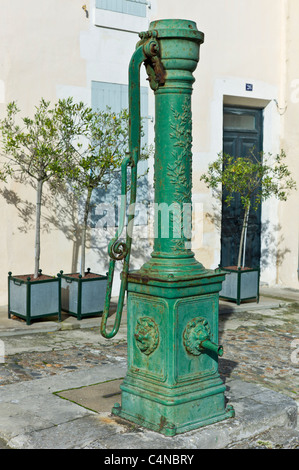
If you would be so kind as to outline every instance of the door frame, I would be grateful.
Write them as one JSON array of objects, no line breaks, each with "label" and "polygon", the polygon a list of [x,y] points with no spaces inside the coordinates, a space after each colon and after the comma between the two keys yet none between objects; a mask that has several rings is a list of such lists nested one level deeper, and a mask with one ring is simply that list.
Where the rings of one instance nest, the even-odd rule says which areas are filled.
[{"label": "door frame", "polygon": [[[277,108],[280,98],[277,86],[263,81],[255,80],[253,77],[250,81],[253,85],[253,91],[247,91],[245,86],[247,81],[244,77],[241,78],[237,77],[223,76],[215,79],[213,83],[213,93],[209,108],[210,114],[209,120],[211,133],[209,148],[197,153],[197,157],[209,163],[214,161],[217,155],[222,150],[223,136],[223,105],[231,105],[262,108],[264,117],[264,124],[263,147],[265,153],[270,153],[274,155],[280,153],[281,140],[281,117]],[[269,229],[272,235],[271,244],[274,249],[271,253],[271,258],[268,264],[261,264],[261,281],[270,285],[277,282],[277,251],[276,247],[279,241],[279,233],[275,228],[279,223],[278,211],[279,205],[276,199],[264,201],[262,208],[262,225]],[[212,259],[211,264],[211,268],[216,268],[220,262],[220,241],[219,224],[216,223],[213,236],[213,242],[211,254]],[[261,245],[262,255],[267,252],[269,244],[266,235],[262,229]],[[210,202],[211,211],[216,215],[221,212],[221,203],[214,199],[213,206]]]},{"label": "door frame", "polygon": [[[250,149],[256,145],[258,153],[263,152],[263,108],[239,106],[223,105],[223,145],[222,149],[224,153],[225,143],[229,145],[229,141],[233,142],[233,147],[229,153],[237,157],[241,156],[243,146],[244,156],[245,158],[246,148]],[[224,202],[222,198],[221,213],[220,259],[220,266],[235,266],[237,261],[238,246],[233,247],[235,241],[238,245],[239,237],[236,241],[236,231],[241,233],[242,225],[242,218],[240,218],[242,211],[240,203],[233,203],[231,210],[226,206],[226,215],[230,218],[226,219],[230,227],[229,220],[231,219],[236,230],[231,232],[224,232]],[[261,250],[261,230],[262,226],[261,213],[261,205],[255,213],[251,211],[249,220],[256,225],[256,229],[252,231],[249,240],[254,241],[254,252],[249,252],[249,265],[246,267],[255,268],[260,268]],[[254,126],[250,128],[250,126],[241,128],[234,126],[225,128],[224,119],[224,115],[249,116],[254,116]],[[256,230],[258,231],[257,237],[255,236]],[[233,251],[233,254],[229,254]]]}]

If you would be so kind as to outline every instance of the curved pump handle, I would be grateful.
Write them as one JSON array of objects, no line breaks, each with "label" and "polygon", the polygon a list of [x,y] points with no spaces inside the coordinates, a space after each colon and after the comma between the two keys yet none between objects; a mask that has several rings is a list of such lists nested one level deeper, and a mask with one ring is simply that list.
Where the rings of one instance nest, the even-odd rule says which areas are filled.
[{"label": "curved pump handle", "polygon": [[[129,153],[124,159],[121,166],[121,178],[122,176],[121,194],[120,223],[116,234],[109,244],[108,251],[110,258],[106,296],[101,325],[101,334],[106,338],[111,338],[115,336],[119,329],[127,285],[127,281],[132,239],[132,234],[135,212],[136,193],[137,183],[137,166],[140,152],[140,66],[144,62],[147,68],[150,82],[152,88],[156,89],[160,80],[155,74],[156,64],[160,64],[159,55],[159,46],[157,41],[155,32],[151,33],[140,33],[141,40],[138,44],[130,62],[129,73]],[[106,332],[106,326],[109,313],[115,264],[118,260],[124,260],[123,270],[121,274],[121,284],[117,307],[116,316],[113,328],[110,332]],[[127,198],[127,171],[129,165],[131,169],[130,208],[128,219],[128,226],[131,231],[127,230],[126,239],[126,243],[119,240],[125,225]]]}]

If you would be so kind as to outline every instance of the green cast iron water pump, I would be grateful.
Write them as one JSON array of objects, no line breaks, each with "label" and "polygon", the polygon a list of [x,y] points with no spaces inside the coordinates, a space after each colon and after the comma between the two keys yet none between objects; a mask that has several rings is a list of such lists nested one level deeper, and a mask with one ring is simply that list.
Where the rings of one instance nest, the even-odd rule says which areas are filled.
[{"label": "green cast iron water pump", "polygon": [[[152,21],[147,32],[141,34],[129,67],[129,108],[130,115],[129,154],[124,160],[122,168],[122,215],[117,233],[109,245],[110,263],[105,307],[102,318],[101,333],[106,338],[112,338],[119,329],[125,294],[127,292],[128,362],[127,373],[121,386],[121,404],[115,404],[112,413],[144,427],[171,436],[235,416],[233,408],[225,405],[225,387],[218,373],[218,356],[222,356],[223,348],[218,343],[218,314],[219,294],[225,274],[220,270],[208,270],[196,259],[191,249],[191,217],[186,231],[184,223],[185,208],[191,208],[192,190],[192,131],[191,98],[194,80],[193,73],[199,61],[199,49],[205,38],[192,20],[167,20]],[[120,241],[125,219],[127,186],[127,168],[131,169],[130,203],[133,207],[136,200],[137,166],[140,150],[140,65],[145,64],[150,86],[155,95],[155,150],[154,173],[155,197],[155,228],[154,249],[150,259],[137,271],[129,271],[129,265],[132,235],[127,229],[125,242]],[[107,333],[107,323],[115,264],[119,260],[123,261],[120,292],[114,326],[111,331]],[[161,210],[168,207],[167,233],[165,237],[165,216]],[[132,227],[134,220],[134,211],[129,211],[128,226]]]}]

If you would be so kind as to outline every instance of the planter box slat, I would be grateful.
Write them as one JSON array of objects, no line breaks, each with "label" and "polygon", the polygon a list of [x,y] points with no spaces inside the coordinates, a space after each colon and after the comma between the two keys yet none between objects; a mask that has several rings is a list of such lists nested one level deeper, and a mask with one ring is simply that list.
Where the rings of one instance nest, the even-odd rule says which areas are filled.
[{"label": "planter box slat", "polygon": [[19,284],[16,282],[14,282],[14,279],[9,279],[9,291],[10,293],[9,297],[10,311],[14,312],[15,315],[19,314],[24,315],[26,315],[27,300],[27,287],[25,283]]},{"label": "planter box slat", "polygon": [[225,279],[222,284],[222,288],[219,293],[220,299],[235,301],[239,306],[242,301],[251,300],[256,300],[257,304],[259,301],[259,282],[260,272],[259,268],[245,269],[233,269],[222,267],[219,268],[226,273]]},{"label": "planter box slat", "polygon": [[61,271],[61,307],[64,312],[76,317],[80,320],[84,317],[99,315],[103,312],[104,306],[107,283],[107,276],[99,275],[92,273],[90,273],[92,277],[79,277],[78,274],[64,274]]},{"label": "planter box slat", "polygon": [[58,284],[54,287],[53,283],[46,282],[41,285],[37,283],[31,286],[30,307],[31,317],[40,315],[45,316],[57,312],[59,303],[59,288]]}]

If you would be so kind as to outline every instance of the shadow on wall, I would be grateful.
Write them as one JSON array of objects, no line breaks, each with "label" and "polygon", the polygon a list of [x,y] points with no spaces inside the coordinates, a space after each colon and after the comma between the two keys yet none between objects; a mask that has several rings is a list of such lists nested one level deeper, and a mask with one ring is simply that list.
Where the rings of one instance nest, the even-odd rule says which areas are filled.
[{"label": "shadow on wall", "polygon": [[[63,191],[63,198],[60,195],[48,193],[43,195],[42,204],[42,210],[41,227],[42,233],[50,233],[53,227],[62,231],[68,240],[73,242],[72,264],[71,269],[77,266],[78,255],[81,244],[80,227],[78,219],[77,201],[74,195],[67,191]],[[15,191],[5,188],[0,190],[0,194],[5,200],[7,204],[15,206],[21,223],[17,228],[21,233],[27,233],[34,229],[36,205],[26,199],[22,199]]]},{"label": "shadow on wall", "polygon": [[[108,247],[109,243],[115,235],[119,225],[120,215],[121,175],[116,175],[113,182],[108,191],[101,189],[96,190],[93,195],[90,219],[89,248],[96,254],[101,262],[105,260],[107,271],[109,266]],[[147,208],[150,190],[147,175],[143,175],[138,177],[137,190],[137,197],[135,211],[133,238],[130,261],[130,269],[138,269],[144,262],[145,258],[150,256],[152,248],[148,239],[147,232],[143,230],[148,226],[149,218]],[[130,181],[128,184],[127,208],[130,200]],[[126,231],[125,227],[120,241],[125,241]],[[117,268],[121,267],[121,263],[117,263]],[[110,216],[107,216],[107,211],[110,211]]]},{"label": "shadow on wall", "polygon": [[[77,272],[78,268],[82,239],[83,208],[80,199],[69,187],[62,186],[55,193],[48,192],[43,194],[41,228],[43,233],[49,233],[54,229],[61,231],[72,244],[72,248],[70,272]],[[92,251],[91,256],[96,256],[95,264],[101,264],[101,268],[106,272],[109,266],[108,244],[116,232],[119,219],[119,206],[117,202],[121,192],[120,174],[116,176],[108,192],[101,190],[95,190],[92,199],[86,243],[86,249]],[[20,197],[16,192],[5,187],[0,192],[7,204],[15,207],[21,222],[16,228],[22,233],[27,233],[34,229],[36,207],[34,203]],[[143,261],[145,256],[150,256],[151,248],[147,238],[138,238],[138,217],[134,230],[134,240],[132,244],[131,261],[131,269],[137,269]],[[148,186],[147,177],[138,180],[138,201],[148,200]],[[114,219],[110,221],[106,217],[106,222],[102,222],[106,216],[104,207],[113,206]],[[142,221],[147,220],[142,213]]]},{"label": "shadow on wall", "polygon": [[0,190],[0,194],[5,200],[8,205],[13,205],[16,209],[19,217],[22,221],[22,225],[17,227],[19,231],[23,233],[27,233],[34,228],[35,205],[27,200],[23,200],[19,197],[15,191],[5,188]]},{"label": "shadow on wall", "polygon": [[[70,268],[71,272],[77,272],[81,246],[82,214],[80,201],[74,192],[65,187],[54,193],[43,194],[42,225],[42,233],[50,233],[53,228],[61,231],[72,244],[71,264]],[[108,270],[109,260],[107,249],[108,244],[115,234],[119,219],[119,206],[117,202],[120,191],[120,179],[117,175],[108,193],[102,190],[95,191],[91,202],[91,208],[89,228],[87,235],[87,250],[91,250],[98,259],[96,264],[101,263],[104,270]],[[260,266],[262,270],[274,265],[277,267],[281,265],[286,255],[291,250],[284,246],[284,237],[280,234],[281,226],[271,224],[270,219],[262,223],[261,231],[263,246],[261,251]],[[34,229],[35,213],[35,204],[26,199],[22,199],[14,190],[10,190],[6,188],[0,189],[0,193],[8,205],[13,205],[16,209],[21,222],[17,229],[22,233],[27,233]],[[143,212],[141,223],[136,216],[134,232],[134,240],[132,244],[131,269],[137,269],[144,261],[145,257],[150,257],[151,247],[148,237],[142,237],[138,236],[139,225],[145,225],[149,222]],[[221,217],[220,206],[213,204],[211,213],[206,213],[205,217],[214,225],[217,231],[221,234]],[[148,201],[149,188],[148,183],[146,179],[138,182],[138,202]],[[102,204],[114,206],[113,213],[115,217],[110,224],[108,218],[105,224],[101,222],[106,214]]]},{"label": "shadow on wall", "polygon": [[286,254],[290,253],[290,249],[284,246],[284,237],[282,234],[278,235],[282,228],[280,224],[274,225],[271,224],[270,220],[266,220],[268,221],[263,222],[261,230],[261,236],[263,241],[264,247],[261,251],[261,268],[264,269],[270,266],[275,264],[277,267],[281,265],[283,261]]}]

